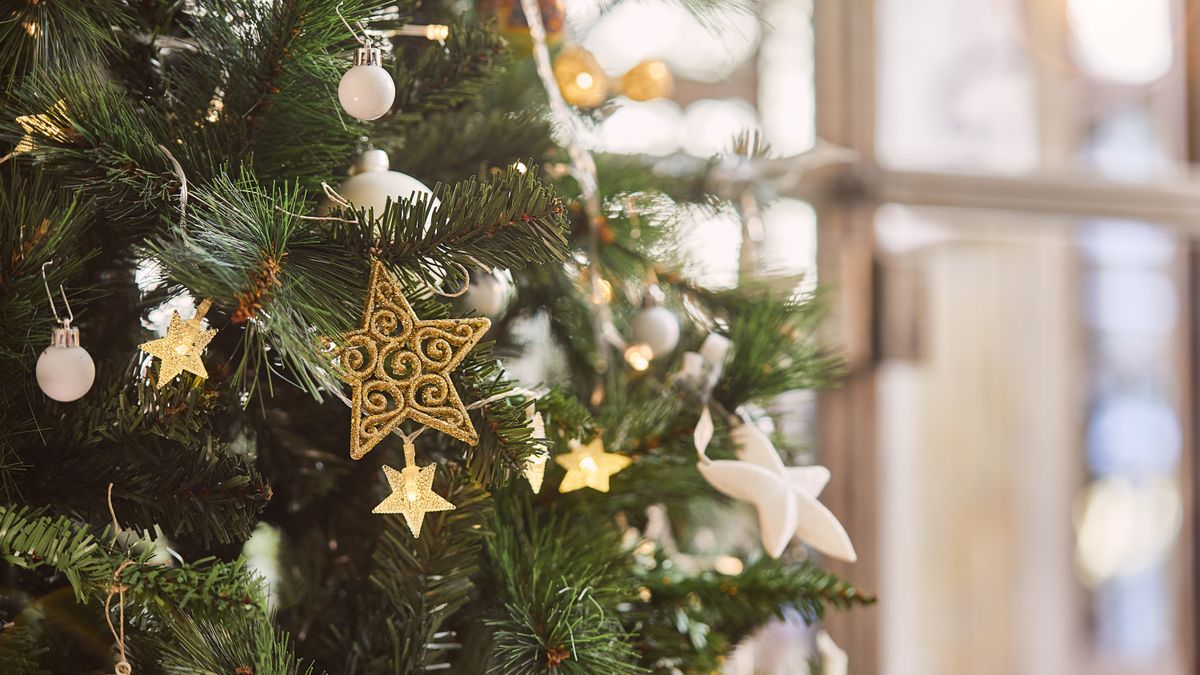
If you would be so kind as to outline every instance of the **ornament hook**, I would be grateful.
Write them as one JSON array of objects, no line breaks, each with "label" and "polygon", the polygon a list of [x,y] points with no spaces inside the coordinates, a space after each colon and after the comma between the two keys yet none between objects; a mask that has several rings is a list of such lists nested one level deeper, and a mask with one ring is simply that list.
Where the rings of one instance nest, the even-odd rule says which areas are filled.
[{"label": "ornament hook", "polygon": [[369,36],[366,32],[365,27],[362,22],[358,22],[358,29],[352,26],[341,12],[342,3],[339,2],[335,9],[335,11],[339,18],[354,37],[358,41],[362,44],[364,48],[370,48],[371,44]]},{"label": "ornament hook", "polygon": [[53,264],[53,260],[48,260],[41,265],[41,273],[44,285],[51,308],[55,318],[64,328],[69,328],[71,323],[74,319],[73,311],[69,304],[64,288],[61,284],[59,286],[61,295],[68,314],[66,320],[59,316],[48,282],[46,271],[47,267]]}]

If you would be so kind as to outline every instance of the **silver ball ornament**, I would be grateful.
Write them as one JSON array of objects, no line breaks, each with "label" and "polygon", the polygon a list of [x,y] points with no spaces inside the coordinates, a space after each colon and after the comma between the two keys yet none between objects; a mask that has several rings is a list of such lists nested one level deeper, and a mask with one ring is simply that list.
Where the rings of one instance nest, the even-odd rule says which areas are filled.
[{"label": "silver ball ornament", "polygon": [[338,92],[339,101],[348,114],[360,120],[367,121],[379,118],[390,110],[395,100],[395,84],[390,74],[380,66],[380,50],[376,48],[364,48],[357,50],[354,61],[355,65],[344,74],[339,83]]},{"label": "silver ball ornament", "polygon": [[678,318],[672,311],[660,305],[652,304],[641,308],[631,317],[631,343],[646,345],[654,358],[668,354],[675,349],[679,342],[681,329]]},{"label": "silver ball ornament", "polygon": [[38,358],[35,371],[38,384],[45,395],[54,400],[61,402],[72,402],[84,396],[91,388],[95,379],[95,367],[93,359],[87,351],[79,345],[79,333],[77,328],[69,327],[58,327],[53,329],[51,343]]}]

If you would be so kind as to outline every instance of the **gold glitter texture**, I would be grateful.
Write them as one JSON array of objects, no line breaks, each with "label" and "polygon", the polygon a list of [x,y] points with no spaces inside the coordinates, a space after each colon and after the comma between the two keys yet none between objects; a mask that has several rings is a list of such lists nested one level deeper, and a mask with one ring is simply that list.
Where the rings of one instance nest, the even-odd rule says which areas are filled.
[{"label": "gold glitter texture", "polygon": [[411,420],[442,432],[470,445],[478,443],[478,436],[449,376],[491,326],[487,318],[422,320],[417,317],[395,281],[382,263],[377,261],[373,267],[360,328],[344,334],[335,354],[338,360],[338,376],[352,387],[351,458],[360,459],[405,420]]},{"label": "gold glitter texture", "polygon": [[177,312],[173,312],[166,336],[156,340],[148,341],[138,346],[140,350],[160,359],[160,365],[157,383],[159,389],[182,372],[186,371],[202,378],[207,378],[207,373],[201,357],[202,352],[218,331],[217,329],[202,330],[201,321],[211,306],[211,300],[205,299],[201,303],[193,317],[184,321]]},{"label": "gold glitter texture", "polygon": [[55,123],[53,113],[65,118],[67,111],[65,101],[59,100],[48,113],[33,115],[18,116],[14,119],[26,132],[23,138],[19,141],[12,154],[20,154],[33,151],[37,147],[33,134],[38,134],[50,139],[58,141],[65,141],[68,137],[66,131]]}]

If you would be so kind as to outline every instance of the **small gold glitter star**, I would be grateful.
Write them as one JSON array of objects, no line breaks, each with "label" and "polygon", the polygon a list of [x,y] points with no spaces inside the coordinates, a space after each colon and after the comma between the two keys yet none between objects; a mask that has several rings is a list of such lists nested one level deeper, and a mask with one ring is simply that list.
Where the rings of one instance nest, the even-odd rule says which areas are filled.
[{"label": "small gold glitter star", "polygon": [[603,440],[598,436],[585,446],[577,441],[571,441],[572,453],[555,456],[555,461],[568,472],[559,486],[559,492],[564,493],[587,487],[603,492],[609,492],[609,478],[626,467],[631,463],[631,459],[620,454],[604,452]]},{"label": "small gold glitter star", "polygon": [[165,337],[143,343],[139,347],[142,351],[160,359],[160,367],[156,386],[160,389],[184,370],[202,378],[207,378],[207,373],[200,355],[207,345],[217,333],[217,329],[201,329],[201,320],[211,306],[211,300],[205,299],[201,303],[193,317],[185,321],[179,316],[178,312],[174,312]]},{"label": "small gold glitter star", "polygon": [[402,294],[401,289],[381,262],[376,261],[373,266],[360,328],[343,334],[336,353],[338,378],[351,385],[352,399],[350,455],[358,460],[406,420],[411,420],[442,432],[470,445],[478,443],[478,435],[449,375],[479,341],[491,325],[487,318],[420,320]]},{"label": "small gold glitter star", "polygon": [[419,539],[425,514],[429,512],[453,510],[457,507],[431,490],[437,465],[433,464],[418,468],[415,464],[409,464],[399,471],[389,466],[382,466],[393,492],[373,509],[373,513],[382,514],[398,513],[403,515],[414,537]]},{"label": "small gold glitter star", "polygon": [[19,116],[14,119],[26,132],[24,137],[19,141],[12,154],[20,154],[30,152],[37,147],[34,138],[34,134],[39,134],[51,140],[62,141],[66,140],[68,136],[64,129],[54,122],[56,116],[65,117],[67,113],[65,100],[60,100],[45,114]]}]

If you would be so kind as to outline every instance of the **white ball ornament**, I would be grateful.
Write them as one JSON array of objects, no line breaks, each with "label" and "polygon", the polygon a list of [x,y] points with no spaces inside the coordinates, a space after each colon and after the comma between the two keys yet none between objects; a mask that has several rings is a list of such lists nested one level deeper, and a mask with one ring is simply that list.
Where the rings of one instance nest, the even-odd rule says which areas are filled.
[{"label": "white ball ornament", "polygon": [[[419,180],[399,172],[389,170],[390,162],[387,154],[383,150],[374,149],[363,152],[351,169],[351,176],[336,188],[337,193],[357,209],[368,209],[377,220],[381,217],[389,200],[414,199],[420,195],[425,195],[427,199],[432,199],[433,192]],[[321,210],[322,214],[328,213],[329,205],[325,204]],[[438,201],[434,199],[432,204],[437,205]]]},{"label": "white ball ornament", "polygon": [[41,389],[49,398],[61,402],[72,402],[84,396],[91,388],[95,379],[95,367],[93,359],[87,351],[79,345],[79,333],[77,328],[69,327],[57,327],[52,330],[51,343],[38,358],[35,371],[38,384]]},{"label": "white ball ornament", "polygon": [[379,48],[361,48],[356,51],[353,67],[344,74],[339,83],[338,92],[339,101],[348,114],[360,120],[367,121],[379,118],[390,110],[395,100],[395,85],[391,76],[381,65],[381,54]]},{"label": "white ball ornament", "polygon": [[507,270],[494,270],[490,272],[483,270],[471,269],[469,273],[469,286],[466,292],[461,296],[461,304],[464,308],[472,311],[478,315],[494,318],[498,316],[505,310],[512,298],[514,291],[511,273]]},{"label": "white ball ornament", "polygon": [[680,337],[680,327],[678,319],[672,311],[660,305],[651,304],[644,306],[635,313],[631,321],[631,340],[634,344],[645,345],[649,350],[652,357],[661,357],[673,351],[678,344]]}]

